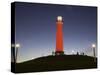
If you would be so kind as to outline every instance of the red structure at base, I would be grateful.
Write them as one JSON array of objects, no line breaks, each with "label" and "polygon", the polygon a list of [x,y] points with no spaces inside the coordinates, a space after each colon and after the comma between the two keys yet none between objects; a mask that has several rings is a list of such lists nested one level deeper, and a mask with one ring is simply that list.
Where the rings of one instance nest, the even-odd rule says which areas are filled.
[{"label": "red structure at base", "polygon": [[63,25],[62,16],[58,16],[57,19],[56,26],[57,24],[56,35],[56,48],[55,55],[63,55],[64,54],[63,47]]}]

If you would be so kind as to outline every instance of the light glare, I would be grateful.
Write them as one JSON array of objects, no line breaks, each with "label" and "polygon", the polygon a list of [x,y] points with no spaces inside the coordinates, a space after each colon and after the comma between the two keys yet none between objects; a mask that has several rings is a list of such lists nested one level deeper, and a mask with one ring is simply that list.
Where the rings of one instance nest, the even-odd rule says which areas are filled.
[{"label": "light glare", "polygon": [[58,16],[57,19],[58,21],[62,21],[62,16]]},{"label": "light glare", "polygon": [[16,47],[20,47],[20,44],[16,44]]},{"label": "light glare", "polygon": [[92,47],[96,47],[95,44],[92,44]]}]

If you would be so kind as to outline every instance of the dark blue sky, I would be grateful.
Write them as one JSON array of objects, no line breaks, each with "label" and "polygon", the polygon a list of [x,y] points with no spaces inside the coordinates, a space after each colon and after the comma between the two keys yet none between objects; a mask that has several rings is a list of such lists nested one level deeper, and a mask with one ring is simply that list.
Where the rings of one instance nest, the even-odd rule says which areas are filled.
[{"label": "dark blue sky", "polygon": [[97,9],[96,7],[78,6],[73,6],[65,5],[67,6],[61,5],[56,5],[40,4],[20,3],[16,3],[15,8],[15,15],[16,33],[16,42],[21,44],[21,46],[19,50],[18,56],[18,60],[19,62],[28,60],[36,58],[36,57],[45,56],[52,53],[55,49],[56,43],[56,17],[58,16],[62,16],[64,21],[63,29],[64,45],[64,50],[66,54],[70,54],[73,50],[76,51],[82,52],[86,51],[83,49],[90,47],[92,43],[96,43],[97,41],[97,21]]}]

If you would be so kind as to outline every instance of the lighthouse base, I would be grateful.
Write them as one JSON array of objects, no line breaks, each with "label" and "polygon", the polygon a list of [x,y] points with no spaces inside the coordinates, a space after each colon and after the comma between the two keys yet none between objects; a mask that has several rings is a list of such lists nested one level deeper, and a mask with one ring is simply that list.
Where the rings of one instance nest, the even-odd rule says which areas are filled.
[{"label": "lighthouse base", "polygon": [[55,55],[64,55],[64,52],[62,51],[57,51],[56,50]]}]

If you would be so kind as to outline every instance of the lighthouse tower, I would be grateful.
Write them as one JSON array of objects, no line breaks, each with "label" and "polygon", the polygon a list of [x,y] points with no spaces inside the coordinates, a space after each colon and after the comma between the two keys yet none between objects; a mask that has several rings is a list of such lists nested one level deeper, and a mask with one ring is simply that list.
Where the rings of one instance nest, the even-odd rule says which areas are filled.
[{"label": "lighthouse tower", "polygon": [[57,18],[56,27],[56,46],[55,55],[63,55],[64,54],[63,47],[63,21],[62,16],[58,16]]}]

